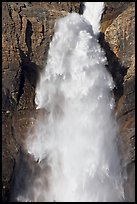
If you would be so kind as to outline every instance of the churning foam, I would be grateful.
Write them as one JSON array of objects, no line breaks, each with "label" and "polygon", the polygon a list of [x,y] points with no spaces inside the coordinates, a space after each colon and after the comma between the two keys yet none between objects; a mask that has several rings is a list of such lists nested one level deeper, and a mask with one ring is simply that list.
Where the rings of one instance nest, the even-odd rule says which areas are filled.
[{"label": "churning foam", "polygon": [[[27,193],[27,198],[18,197],[18,200],[31,200],[30,194],[33,195],[34,199],[32,201],[67,201],[103,202],[122,201],[124,196],[123,194],[122,179],[121,175],[120,160],[117,148],[117,124],[113,115],[114,100],[110,91],[115,87],[112,78],[105,68],[107,62],[104,51],[100,47],[97,40],[96,35],[99,31],[99,23],[103,9],[103,2],[91,2],[85,3],[86,7],[83,15],[72,13],[56,21],[55,28],[55,33],[49,49],[47,64],[41,75],[36,88],[36,103],[38,109],[46,110],[49,113],[43,118],[38,120],[33,134],[28,137],[26,144],[29,153],[33,155],[35,159],[39,161],[42,173],[34,177],[34,180],[39,180],[39,182],[29,188],[30,193]],[[50,168],[48,180],[48,188],[44,187],[44,169],[47,164]]]}]

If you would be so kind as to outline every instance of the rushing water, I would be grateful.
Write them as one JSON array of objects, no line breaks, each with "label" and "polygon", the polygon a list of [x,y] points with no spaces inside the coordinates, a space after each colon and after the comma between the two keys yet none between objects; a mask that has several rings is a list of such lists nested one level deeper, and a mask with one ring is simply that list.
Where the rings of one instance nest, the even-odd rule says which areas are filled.
[{"label": "rushing water", "polygon": [[[16,200],[23,201],[75,201],[88,201],[92,202],[123,201],[124,197],[123,188],[123,180],[121,175],[120,158],[117,147],[117,138],[118,130],[116,121],[113,114],[114,104],[114,100],[111,92],[114,87],[113,79],[106,69],[107,60],[104,52],[99,45],[97,37],[99,33],[100,21],[104,6],[103,2],[86,2],[83,15],[72,13],[56,21],[55,28],[55,33],[49,49],[47,64],[40,76],[36,89],[36,100],[37,108],[43,112],[43,117],[38,118],[33,134],[29,135],[25,145],[30,155],[33,155],[41,169],[38,175],[35,175],[33,185],[30,185],[25,196],[18,195]],[[47,173],[47,165],[49,169],[47,181],[44,178]],[[44,111],[49,112],[44,115]]]}]

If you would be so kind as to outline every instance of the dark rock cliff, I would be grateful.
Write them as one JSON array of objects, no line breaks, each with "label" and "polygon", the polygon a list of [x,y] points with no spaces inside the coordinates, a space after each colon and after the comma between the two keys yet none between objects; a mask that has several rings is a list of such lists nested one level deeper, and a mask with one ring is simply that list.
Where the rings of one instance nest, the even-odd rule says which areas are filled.
[{"label": "dark rock cliff", "polygon": [[[35,102],[34,104],[36,82],[39,76],[39,72],[45,65],[47,57],[48,48],[54,32],[54,24],[56,19],[67,14],[69,12],[73,12],[82,13],[83,5],[79,2],[3,2],[2,5],[2,185],[3,201],[7,202],[11,186],[11,182],[18,155],[24,151],[24,141],[28,129],[31,124],[30,119],[35,118],[38,113],[35,109]],[[126,184],[126,189],[127,200],[132,201],[134,200],[135,164],[135,115],[134,117],[135,109],[135,77],[135,10],[135,6],[134,2],[105,2],[105,10],[102,19],[100,41],[101,46],[105,49],[108,60],[108,70],[112,73],[116,86],[114,93],[116,101],[116,113],[120,128],[120,147],[123,158],[123,164],[127,169],[129,177]]]}]

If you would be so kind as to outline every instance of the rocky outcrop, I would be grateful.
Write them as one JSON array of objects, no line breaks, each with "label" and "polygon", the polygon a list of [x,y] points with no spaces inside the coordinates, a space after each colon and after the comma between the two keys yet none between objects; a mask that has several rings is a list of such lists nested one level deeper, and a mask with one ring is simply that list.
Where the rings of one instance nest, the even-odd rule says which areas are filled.
[{"label": "rocky outcrop", "polygon": [[[19,159],[19,155],[24,151],[24,140],[27,134],[28,129],[38,113],[35,109],[35,88],[39,75],[39,71],[45,66],[50,42],[54,33],[54,24],[56,19],[67,14],[69,12],[73,12],[82,13],[83,5],[79,2],[3,2],[2,5],[2,136],[2,170],[3,200],[5,203],[8,199],[10,186],[13,175],[13,170],[16,169],[15,165]],[[126,189],[127,200],[134,201],[134,184],[135,146],[134,142],[135,138],[135,122],[134,118],[135,102],[134,95],[135,97],[135,78],[135,52],[134,48],[135,40],[135,28],[134,24],[135,20],[135,6],[134,2],[105,2],[105,11],[102,19],[100,40],[101,46],[105,49],[108,60],[108,69],[111,73],[116,84],[114,91],[116,102],[116,113],[120,128],[120,147],[123,157],[123,165],[127,167],[128,177],[127,183],[125,183]],[[28,168],[26,162],[27,155],[23,160],[25,159],[25,168]]]},{"label": "rocky outcrop", "polygon": [[108,70],[112,73],[116,86],[114,91],[116,102],[116,114],[119,125],[119,130],[120,148],[122,155],[122,162],[126,172],[127,170],[128,179],[125,184],[126,198],[127,201],[135,201],[135,2],[120,2],[114,3],[110,2],[106,4],[106,8],[105,13],[102,19],[102,25],[101,29],[103,33],[101,37],[101,43],[107,54],[108,62]]}]

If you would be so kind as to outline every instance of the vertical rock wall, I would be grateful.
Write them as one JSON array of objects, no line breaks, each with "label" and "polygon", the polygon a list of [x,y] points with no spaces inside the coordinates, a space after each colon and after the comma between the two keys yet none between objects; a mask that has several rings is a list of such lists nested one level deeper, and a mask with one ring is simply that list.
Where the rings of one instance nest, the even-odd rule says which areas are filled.
[{"label": "vertical rock wall", "polygon": [[125,184],[125,193],[127,201],[135,201],[135,2],[106,2],[106,9],[103,16],[102,21],[102,25],[101,29],[102,33],[100,41],[103,47],[106,51],[108,59],[108,70],[112,73],[116,86],[114,90],[115,97],[116,101],[116,114],[119,125],[119,130],[120,150],[122,154],[122,162],[124,167],[127,172],[128,178]]},{"label": "vertical rock wall", "polygon": [[[48,48],[54,32],[54,24],[56,19],[67,14],[69,12],[73,12],[82,13],[83,5],[79,2],[3,2],[2,5],[2,169],[3,201],[6,202],[8,198],[13,171],[19,154],[24,151],[23,142],[26,136],[27,131],[38,113],[35,109],[35,105],[34,101],[35,95],[35,88],[39,75],[39,71],[43,68],[46,63]],[[116,114],[119,122],[120,134],[120,149],[123,156],[123,163],[127,168],[129,178],[125,184],[127,200],[133,201],[134,199],[135,166],[135,97],[135,14],[135,2],[105,2],[105,9],[102,20],[100,40],[101,46],[105,49],[108,60],[108,69],[111,73],[116,84],[114,91],[116,102]]]}]

